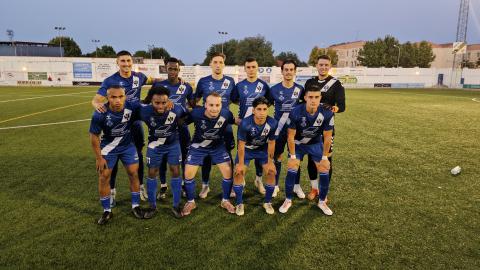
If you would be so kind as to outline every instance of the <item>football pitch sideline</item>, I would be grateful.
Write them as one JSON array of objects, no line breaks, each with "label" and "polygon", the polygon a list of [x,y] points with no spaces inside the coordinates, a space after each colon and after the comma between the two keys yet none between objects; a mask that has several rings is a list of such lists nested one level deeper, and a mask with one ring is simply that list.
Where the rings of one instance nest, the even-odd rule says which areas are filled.
[{"label": "football pitch sideline", "polygon": [[[207,200],[196,199],[198,207],[190,216],[177,220],[170,214],[171,196],[158,204],[159,212],[152,220],[139,220],[132,216],[127,176],[122,169],[117,181],[117,206],[113,209],[114,217],[106,227],[94,224],[102,212],[98,196],[94,156],[89,142],[88,128],[93,109],[90,102],[97,88],[81,87],[56,88],[38,87],[0,87],[0,236],[0,269],[27,268],[52,269],[60,268],[93,269],[101,268],[214,269],[342,269],[363,268],[404,269],[480,269],[480,92],[459,90],[405,89],[347,89],[347,110],[336,115],[334,169],[328,203],[335,214],[329,218],[312,201],[296,199],[287,214],[277,212],[284,199],[285,162],[280,179],[281,194],[273,200],[276,215],[267,215],[262,208],[263,197],[253,188],[254,168],[249,166],[245,197],[245,216],[232,215],[220,208],[221,190],[221,176],[216,168],[212,170],[211,191]],[[310,187],[304,162],[302,168],[302,188],[307,193]],[[463,169],[459,175],[453,177],[449,170],[458,165]],[[197,172],[197,195],[201,185]],[[238,106],[231,105],[235,115]]]}]

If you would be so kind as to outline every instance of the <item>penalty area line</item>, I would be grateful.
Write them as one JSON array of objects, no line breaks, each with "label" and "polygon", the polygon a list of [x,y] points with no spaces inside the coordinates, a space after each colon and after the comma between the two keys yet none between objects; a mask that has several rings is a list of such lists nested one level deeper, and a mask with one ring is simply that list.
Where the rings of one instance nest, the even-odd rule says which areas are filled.
[{"label": "penalty area line", "polygon": [[23,128],[36,127],[45,126],[58,125],[72,123],[89,121],[92,119],[79,119],[81,120],[64,121],[60,122],[56,122],[39,124],[29,125],[19,126],[1,127],[0,130],[18,129]]}]

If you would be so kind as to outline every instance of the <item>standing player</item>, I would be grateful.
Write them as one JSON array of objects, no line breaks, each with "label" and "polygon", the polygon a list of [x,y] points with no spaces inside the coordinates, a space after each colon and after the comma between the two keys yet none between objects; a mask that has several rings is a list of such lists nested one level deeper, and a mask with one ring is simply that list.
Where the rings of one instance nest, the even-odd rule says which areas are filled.
[{"label": "standing player", "polygon": [[[140,199],[138,169],[139,158],[135,148],[132,142],[131,131],[134,121],[133,115],[138,109],[138,103],[134,104],[125,102],[126,98],[125,90],[119,86],[110,86],[107,91],[107,96],[108,102],[104,108],[105,112],[100,113],[95,111],[92,118],[89,132],[91,143],[96,159],[96,167],[99,174],[99,191],[101,204],[104,210],[102,217],[98,221],[98,225],[104,225],[113,217],[110,204],[110,188],[109,183],[112,170],[119,158],[125,166],[130,182],[130,187],[132,199],[132,212],[134,216],[141,219],[152,217],[151,211],[146,212],[139,207]],[[99,136],[103,133],[102,137]]]},{"label": "standing player", "polygon": [[277,125],[277,121],[268,115],[268,101],[265,97],[261,96],[254,100],[252,104],[253,108],[253,114],[243,119],[238,128],[238,150],[235,162],[236,163],[233,189],[236,195],[236,214],[240,216],[244,214],[243,193],[243,187],[244,179],[249,162],[253,159],[261,165],[266,175],[266,184],[264,188],[266,190],[265,199],[263,206],[268,214],[273,214],[274,210],[271,204],[272,197],[275,186],[275,181],[276,169],[273,161],[275,148],[275,142],[276,138],[275,133]]},{"label": "standing player", "polygon": [[[235,86],[234,79],[223,74],[223,70],[225,66],[225,62],[226,56],[222,53],[217,52],[211,57],[210,66],[212,71],[212,75],[201,78],[198,82],[195,94],[197,104],[202,98],[205,105],[206,99],[212,92],[218,93],[221,96],[222,108],[228,110],[231,98],[231,93]],[[206,198],[210,190],[209,187],[209,180],[211,168],[211,159],[208,155],[203,163],[202,170],[202,189],[199,195],[200,198]],[[231,156],[231,151],[235,146],[233,133],[231,125],[227,125],[224,136],[226,149],[230,157],[230,161],[232,162],[231,167],[233,167],[233,160]]]},{"label": "standing player", "polygon": [[[179,206],[181,197],[181,186],[182,180],[180,177],[180,166],[182,159],[179,142],[178,125],[178,121],[186,112],[183,106],[179,105],[175,105],[171,110],[167,110],[167,106],[169,99],[169,90],[162,86],[154,86],[149,91],[147,96],[144,101],[146,105],[142,106],[140,111],[142,121],[147,124],[149,131],[148,144],[146,157],[147,161],[148,171],[147,184],[148,200],[152,209],[156,210],[156,203],[157,177],[159,173],[159,166],[165,158],[170,166],[171,177],[171,184],[173,196],[173,206],[172,211],[175,217],[179,218],[182,217],[181,210]],[[155,213],[156,211],[151,211],[151,213]]]},{"label": "standing player", "polygon": [[[232,93],[232,102],[238,104],[239,104],[239,119],[243,119],[252,115],[253,109],[252,103],[256,98],[268,95],[269,87],[267,83],[258,78],[258,64],[255,58],[250,57],[245,60],[244,67],[247,77],[247,78],[238,83]],[[256,176],[255,185],[261,194],[265,194],[265,189],[262,180],[262,164],[259,163],[259,160],[255,159]]]},{"label": "standing player", "polygon": [[[283,62],[281,69],[283,78],[282,82],[275,85],[270,89],[269,98],[270,104],[274,104],[275,110],[274,117],[278,122],[276,133],[277,139],[275,146],[275,162],[277,174],[276,175],[276,184],[273,196],[276,197],[279,190],[278,184],[279,182],[279,177],[281,170],[282,155],[287,141],[287,131],[289,116],[291,111],[298,102],[299,98],[303,93],[303,87],[294,82],[297,65],[295,61],[288,59]],[[304,198],[305,195],[301,189],[294,189],[299,198]]]},{"label": "standing player", "polygon": [[188,202],[184,206],[182,213],[184,215],[189,215],[192,210],[196,208],[195,199],[195,182],[194,178],[199,166],[201,166],[206,157],[210,157],[212,162],[217,165],[223,177],[222,186],[223,193],[221,207],[226,209],[230,213],[235,213],[235,208],[229,200],[230,192],[232,188],[232,170],[230,157],[226,149],[225,142],[225,132],[228,126],[234,123],[234,118],[232,113],[227,109],[222,109],[222,96],[216,92],[212,92],[207,96],[204,107],[198,107],[194,109],[186,119],[186,123],[194,123],[195,129],[191,145],[187,157],[185,168],[185,178],[184,185],[186,190]]},{"label": "standing player", "polygon": [[[317,59],[316,67],[319,75],[306,81],[305,87],[312,85],[318,85],[321,89],[322,94],[321,103],[330,106],[333,113],[338,113],[344,112],[346,107],[345,102],[345,90],[340,81],[328,74],[331,68],[331,60],[329,56],[325,55],[320,55]],[[319,192],[317,188],[318,182],[316,166],[309,155],[308,166],[309,177],[311,181],[311,190],[307,198],[311,200],[315,199]],[[331,180],[333,172],[332,161],[333,149],[335,130],[333,130],[332,137],[332,141],[328,156],[330,167],[329,176]]]},{"label": "standing player", "polygon": [[306,89],[304,98],[305,103],[299,105],[293,109],[289,117],[290,121],[288,129],[288,147],[290,156],[288,162],[288,170],[285,182],[286,198],[278,212],[285,213],[288,211],[292,204],[294,184],[297,177],[297,172],[304,155],[310,155],[315,163],[320,182],[318,187],[319,191],[319,199],[318,206],[326,216],[334,214],[325,202],[329,187],[329,177],[328,173],[330,165],[328,159],[328,155],[331,143],[331,139],[334,122],[333,112],[321,106],[320,101],[321,97],[320,90],[321,88],[316,85],[309,85]]},{"label": "standing player", "polygon": [[[141,89],[143,85],[152,83],[153,79],[148,77],[142,73],[132,71],[133,63],[132,55],[127,51],[121,51],[117,53],[116,62],[120,70],[104,80],[101,86],[98,90],[92,101],[93,106],[97,112],[106,112],[105,99],[108,88],[114,85],[118,85],[124,88],[126,92],[126,100],[131,103],[140,104]],[[132,127],[133,140],[139,157],[139,167],[138,174],[140,181],[140,190],[141,198],[144,202],[148,196],[143,185],[144,170],[142,149],[144,145],[144,135],[141,121],[136,121]],[[116,191],[115,186],[116,176],[118,168],[116,163],[114,168],[113,168],[110,182],[112,206],[115,206],[115,201]]]},{"label": "standing player", "polygon": [[[170,93],[169,101],[170,99],[175,105],[187,108],[187,105],[191,107],[195,107],[195,100],[193,96],[193,91],[191,85],[185,82],[181,82],[179,78],[180,66],[179,60],[175,58],[168,58],[166,65],[168,77],[167,79],[159,82],[155,82],[152,87],[162,86],[168,89]],[[179,138],[182,156],[182,172],[184,168],[184,163],[190,142],[191,138],[187,125],[181,125],[178,130],[179,134]],[[165,198],[167,189],[166,178],[166,171],[167,161],[164,157],[160,166],[160,180],[161,184],[160,191],[158,195],[159,198]]]}]

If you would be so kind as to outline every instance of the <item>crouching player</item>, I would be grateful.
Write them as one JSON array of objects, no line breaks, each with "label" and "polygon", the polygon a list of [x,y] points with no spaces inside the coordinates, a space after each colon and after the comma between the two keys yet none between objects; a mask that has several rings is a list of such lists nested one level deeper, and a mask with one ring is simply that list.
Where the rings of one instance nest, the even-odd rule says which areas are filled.
[{"label": "crouching player", "polygon": [[179,141],[178,128],[179,119],[186,114],[185,108],[179,105],[175,105],[171,110],[167,110],[169,102],[169,90],[162,86],[154,86],[149,91],[143,103],[148,104],[142,106],[140,110],[141,120],[146,123],[149,131],[147,153],[146,157],[148,169],[147,185],[148,199],[151,209],[148,213],[153,216],[156,212],[156,202],[157,180],[160,165],[165,158],[168,162],[171,174],[171,183],[173,198],[173,205],[172,212],[177,219],[182,217],[181,210],[179,206],[181,197],[181,186],[182,180],[180,177],[180,166],[182,159]]},{"label": "crouching player", "polygon": [[182,213],[184,215],[189,215],[192,210],[196,208],[195,199],[195,182],[194,178],[198,169],[198,167],[202,165],[205,158],[211,158],[212,162],[217,165],[223,177],[222,185],[223,197],[222,195],[221,207],[226,209],[230,213],[235,213],[235,208],[229,200],[233,182],[230,156],[226,149],[224,137],[228,126],[235,123],[234,115],[226,108],[222,108],[222,96],[216,92],[211,92],[206,98],[205,106],[194,108],[187,118],[185,124],[194,123],[195,129],[191,145],[187,157],[185,168],[185,177],[184,186],[186,190],[188,202],[184,206]]},{"label": "crouching player", "polygon": [[330,164],[328,158],[334,122],[333,112],[328,108],[320,104],[321,94],[321,88],[316,85],[311,85],[305,91],[305,103],[297,106],[290,114],[290,121],[287,140],[290,156],[288,162],[288,169],[285,182],[286,198],[283,204],[278,210],[282,213],[286,213],[292,204],[293,190],[300,163],[304,155],[310,155],[315,163],[317,171],[320,180],[319,187],[319,199],[318,206],[326,216],[334,214],[325,202],[329,187],[329,172]]},{"label": "crouching player", "polygon": [[[107,98],[106,111],[101,113],[97,111],[94,112],[89,130],[91,143],[96,159],[96,168],[99,175],[99,191],[101,204],[104,210],[103,214],[97,223],[100,225],[104,225],[113,217],[110,204],[110,180],[112,169],[115,165],[119,158],[125,166],[129,178],[131,195],[132,208],[132,212],[135,217],[140,219],[152,217],[150,211],[140,208],[140,187],[138,174],[139,158],[131,136],[132,125],[135,120],[134,114],[138,111],[138,105],[126,102],[125,89],[119,86],[110,86],[107,92]],[[99,138],[103,132],[102,139]]]},{"label": "crouching player", "polygon": [[266,175],[265,194],[265,200],[263,206],[265,210],[268,214],[274,214],[274,210],[271,204],[272,195],[275,188],[275,182],[276,168],[273,160],[274,156],[276,138],[275,133],[277,126],[277,121],[268,115],[268,108],[269,102],[264,96],[256,98],[253,102],[253,114],[243,119],[238,129],[238,150],[235,162],[236,164],[233,189],[236,195],[236,214],[240,216],[244,214],[243,193],[244,184],[244,179],[246,172],[246,168],[252,159],[263,167],[264,175]]}]

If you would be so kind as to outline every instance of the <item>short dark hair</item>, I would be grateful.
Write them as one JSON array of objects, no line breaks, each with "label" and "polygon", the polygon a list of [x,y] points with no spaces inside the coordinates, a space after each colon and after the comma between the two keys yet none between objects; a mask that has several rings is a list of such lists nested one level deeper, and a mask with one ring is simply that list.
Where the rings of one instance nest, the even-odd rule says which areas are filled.
[{"label": "short dark hair", "polygon": [[325,54],[321,55],[317,57],[317,62],[321,59],[327,60],[331,62],[331,60],[330,56],[329,56]]},{"label": "short dark hair", "polygon": [[256,58],[252,57],[247,57],[244,62],[245,63],[256,62],[257,61]]},{"label": "short dark hair", "polygon": [[281,66],[281,70],[283,71],[284,67],[284,65],[289,64],[293,64],[295,68],[294,67],[295,71],[297,67],[297,63],[292,59],[287,59],[284,61],[283,62]]},{"label": "short dark hair", "polygon": [[129,51],[123,50],[121,51],[119,51],[116,55],[117,58],[121,56],[127,55],[132,57],[132,55]]},{"label": "short dark hair", "polygon": [[114,84],[114,85],[109,86],[107,90],[107,94],[108,92],[108,90],[113,89],[120,89],[125,91],[123,92],[126,92],[124,87],[118,84]]},{"label": "short dark hair", "polygon": [[166,64],[171,63],[178,63],[180,66],[180,62],[177,58],[171,57],[167,59]]},{"label": "short dark hair", "polygon": [[148,92],[148,93],[144,100],[143,101],[144,104],[150,104],[154,95],[167,95],[165,96],[169,97],[170,93],[169,89],[163,86],[152,86]]},{"label": "short dark hair", "polygon": [[321,88],[319,84],[313,83],[314,84],[309,84],[305,89],[304,94],[305,96],[307,92],[321,92]]},{"label": "short dark hair", "polygon": [[253,108],[257,107],[259,105],[264,104],[268,106],[271,104],[269,103],[268,99],[263,96],[259,96],[261,97],[258,97],[254,100],[252,104]]},{"label": "short dark hair", "polygon": [[226,58],[226,55],[220,52],[214,52],[211,57],[210,62],[214,57],[218,57],[218,56],[222,57],[225,62]]}]

